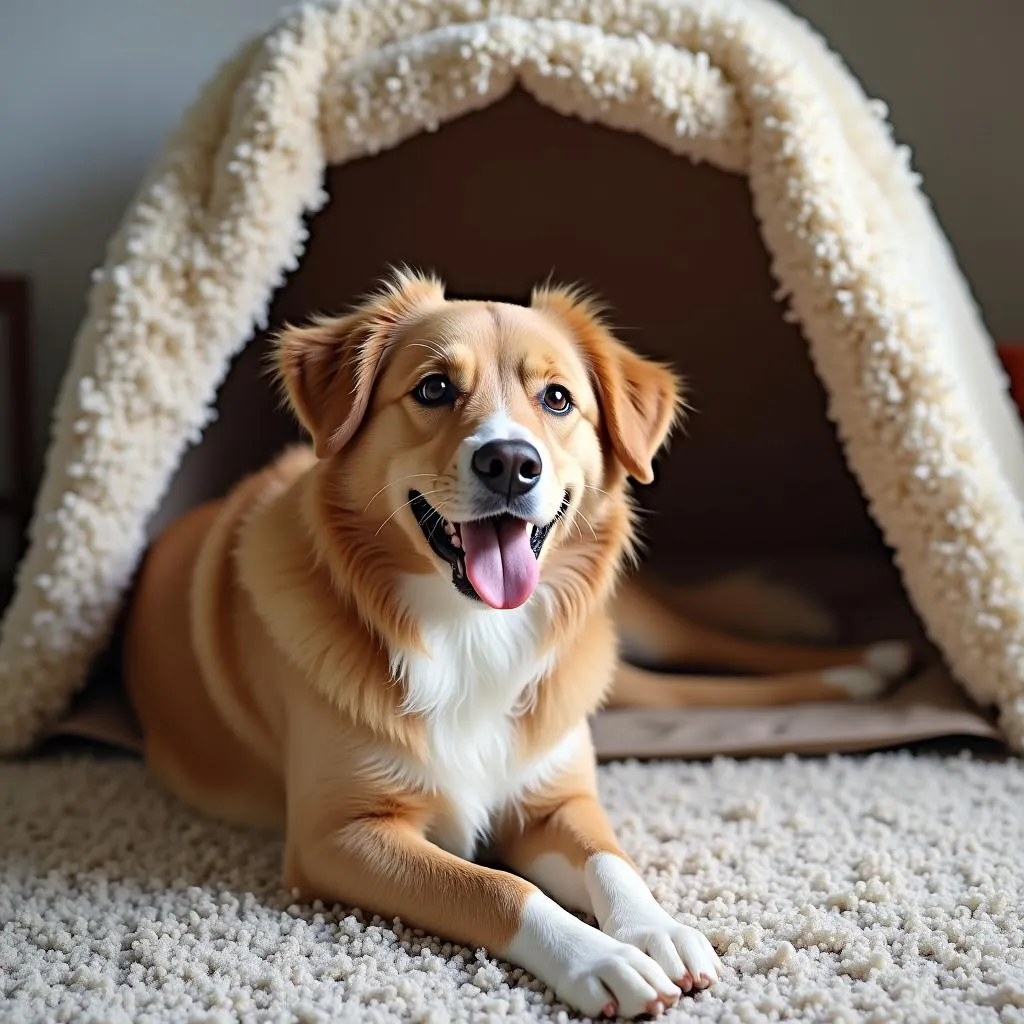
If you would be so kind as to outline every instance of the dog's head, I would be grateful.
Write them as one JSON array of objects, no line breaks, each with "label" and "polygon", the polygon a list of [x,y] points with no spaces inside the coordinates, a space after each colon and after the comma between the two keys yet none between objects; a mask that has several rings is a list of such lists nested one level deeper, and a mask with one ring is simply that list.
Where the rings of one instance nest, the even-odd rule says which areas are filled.
[{"label": "dog's head", "polygon": [[336,463],[349,513],[365,517],[376,530],[397,528],[422,562],[448,575],[460,593],[498,609],[519,607],[535,592],[543,565],[563,546],[585,543],[600,527],[609,503],[624,502],[627,475],[647,484],[653,477],[652,461],[674,423],[679,406],[679,383],[667,368],[638,356],[613,338],[590,301],[572,290],[547,288],[535,291],[529,307],[499,302],[446,300],[442,284],[433,278],[403,273],[348,315],[285,331],[278,346],[278,367],[293,408],[313,440],[318,457]]}]

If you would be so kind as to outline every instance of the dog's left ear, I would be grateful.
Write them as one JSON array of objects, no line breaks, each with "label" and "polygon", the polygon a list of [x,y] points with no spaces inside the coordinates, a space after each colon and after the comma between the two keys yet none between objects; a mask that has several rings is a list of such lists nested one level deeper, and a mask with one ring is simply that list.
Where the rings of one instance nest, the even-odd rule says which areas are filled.
[{"label": "dog's left ear", "polygon": [[594,301],[573,289],[551,287],[535,290],[530,306],[557,318],[569,329],[589,366],[596,389],[606,430],[616,456],[629,475],[643,485],[654,481],[653,461],[682,412],[682,382],[669,367],[642,357],[617,340],[606,326]]},{"label": "dog's left ear", "polygon": [[326,458],[339,452],[357,432],[368,409],[374,384],[383,365],[389,345],[401,328],[427,309],[444,302],[444,286],[435,278],[401,271],[347,316],[321,318],[302,328],[286,327],[277,341],[276,368],[293,410],[312,438],[317,458]]}]

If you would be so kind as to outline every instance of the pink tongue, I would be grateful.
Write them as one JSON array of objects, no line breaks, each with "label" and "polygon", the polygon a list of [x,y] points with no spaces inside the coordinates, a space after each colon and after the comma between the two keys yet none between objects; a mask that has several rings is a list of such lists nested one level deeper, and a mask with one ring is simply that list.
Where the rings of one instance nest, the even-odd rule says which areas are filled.
[{"label": "pink tongue", "polygon": [[462,523],[461,536],[469,580],[482,600],[495,609],[511,609],[522,605],[533,593],[539,581],[539,568],[529,542],[529,523],[508,517],[497,519]]}]

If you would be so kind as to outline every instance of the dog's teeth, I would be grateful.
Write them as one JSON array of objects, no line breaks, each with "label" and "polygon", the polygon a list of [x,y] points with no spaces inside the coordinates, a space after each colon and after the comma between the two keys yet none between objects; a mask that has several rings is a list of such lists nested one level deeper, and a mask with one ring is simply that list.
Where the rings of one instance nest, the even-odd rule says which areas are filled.
[{"label": "dog's teeth", "polygon": [[449,536],[453,536],[455,533],[455,528],[453,524],[448,521],[444,521],[444,529],[445,533]]},{"label": "dog's teeth", "polygon": [[453,533],[453,534],[450,538],[450,542],[452,546],[456,549],[461,549],[461,538]]}]

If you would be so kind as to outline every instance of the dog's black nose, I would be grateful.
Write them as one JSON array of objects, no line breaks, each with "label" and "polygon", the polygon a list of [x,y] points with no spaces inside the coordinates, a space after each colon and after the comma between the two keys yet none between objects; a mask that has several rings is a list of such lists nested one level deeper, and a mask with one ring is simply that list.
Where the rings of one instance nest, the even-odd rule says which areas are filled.
[{"label": "dog's black nose", "polygon": [[509,499],[525,494],[533,488],[540,479],[542,468],[540,455],[534,446],[523,440],[496,440],[484,444],[473,453],[472,466],[477,476],[489,489]]}]

